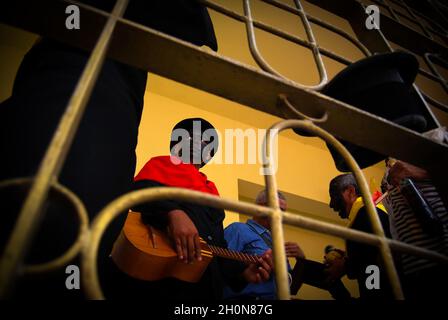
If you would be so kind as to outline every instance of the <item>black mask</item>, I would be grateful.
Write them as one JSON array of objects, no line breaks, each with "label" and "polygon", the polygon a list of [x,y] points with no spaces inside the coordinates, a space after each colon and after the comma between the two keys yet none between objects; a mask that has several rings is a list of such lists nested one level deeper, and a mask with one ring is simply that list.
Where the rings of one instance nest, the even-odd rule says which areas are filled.
[{"label": "black mask", "polygon": [[202,168],[214,155],[218,148],[218,134],[215,128],[206,120],[199,118],[189,118],[181,121],[173,128],[171,138],[170,146],[171,154],[180,157],[184,163],[199,164]]}]

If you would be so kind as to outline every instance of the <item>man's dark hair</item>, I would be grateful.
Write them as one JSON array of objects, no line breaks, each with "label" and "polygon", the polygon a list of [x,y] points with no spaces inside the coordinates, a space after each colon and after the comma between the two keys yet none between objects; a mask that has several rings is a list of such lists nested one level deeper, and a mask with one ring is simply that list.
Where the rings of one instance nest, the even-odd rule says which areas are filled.
[{"label": "man's dark hair", "polygon": [[[265,189],[261,191],[260,191],[256,198],[256,204],[263,205],[267,204],[267,190]],[[285,198],[284,194],[279,191],[278,192],[278,198],[282,200],[286,201],[286,196]]]},{"label": "man's dark hair", "polygon": [[342,174],[337,176],[331,180],[329,189],[330,195],[336,195],[340,194],[344,191],[350,186],[353,186],[357,195],[361,195],[359,187],[353,174],[351,173],[347,173],[349,174]]}]

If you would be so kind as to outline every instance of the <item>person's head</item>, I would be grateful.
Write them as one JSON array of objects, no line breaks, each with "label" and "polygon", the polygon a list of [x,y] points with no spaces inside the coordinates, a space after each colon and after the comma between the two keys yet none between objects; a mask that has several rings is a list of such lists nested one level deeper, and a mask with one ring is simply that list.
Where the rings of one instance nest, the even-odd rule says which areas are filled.
[{"label": "person's head", "polygon": [[[256,198],[255,203],[259,205],[266,206],[268,205],[268,198],[266,189],[259,192],[259,193]],[[268,217],[254,217],[254,221],[255,221],[266,228],[270,230],[270,218]],[[285,197],[279,190],[278,192],[279,206],[282,211],[286,211],[287,207],[287,202]]]},{"label": "person's head", "polygon": [[339,216],[344,219],[348,218],[351,209],[353,204],[360,195],[360,191],[354,176],[354,175],[350,173],[348,174],[342,174],[336,177],[331,180],[329,188],[329,192],[331,200],[329,205],[334,211],[338,212]]},{"label": "person's head", "polygon": [[387,168],[391,168],[395,163],[396,161],[397,160],[391,157],[387,157],[385,160],[385,164]]},{"label": "person's head", "polygon": [[170,148],[170,153],[171,155],[181,159],[183,163],[192,164],[199,169],[212,159],[218,148],[218,135],[216,130],[211,123],[201,118],[189,118],[181,121],[175,125],[171,133]]}]

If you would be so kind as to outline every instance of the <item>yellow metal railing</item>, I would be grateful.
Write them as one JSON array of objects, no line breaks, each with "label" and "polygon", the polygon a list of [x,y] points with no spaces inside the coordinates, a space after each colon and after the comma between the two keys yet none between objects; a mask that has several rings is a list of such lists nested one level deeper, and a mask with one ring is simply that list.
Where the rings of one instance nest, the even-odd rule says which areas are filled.
[{"label": "yellow metal railing", "polygon": [[[343,145],[329,133],[321,129],[308,120],[286,120],[278,123],[271,127],[266,134],[264,145],[265,149],[264,158],[265,181],[268,194],[268,207],[212,196],[199,192],[176,188],[155,188],[133,191],[118,198],[109,204],[92,222],[89,235],[89,239],[85,241],[82,253],[82,281],[88,297],[92,299],[104,299],[98,279],[96,255],[102,235],[110,223],[120,214],[132,207],[142,203],[168,199],[174,199],[232,211],[253,216],[270,216],[273,240],[274,267],[279,299],[290,299],[283,234],[283,223],[372,245],[379,246],[384,262],[387,274],[390,280],[396,299],[403,299],[401,287],[392,257],[390,249],[416,255],[443,263],[448,264],[448,257],[435,252],[386,238],[371,198],[367,182],[357,163]],[[300,128],[320,137],[333,146],[344,158],[352,170],[359,185],[375,235],[351,229],[290,213],[281,211],[278,206],[278,199],[277,186],[274,171],[275,164],[271,152],[272,139],[280,132],[292,128]]]},{"label": "yellow metal railing", "polygon": [[[306,47],[310,49],[313,55],[317,68],[320,79],[319,84],[312,86],[304,86],[314,90],[319,90],[323,88],[328,80],[326,70],[322,59],[322,55],[328,57],[345,65],[350,65],[353,61],[320,46],[316,41],[310,22],[328,30],[344,38],[349,41],[361,51],[366,57],[372,54],[368,48],[360,41],[341,29],[306,13],[302,5],[300,0],[294,0],[295,8],[289,5],[276,0],[258,0],[295,15],[299,17],[304,27],[307,36],[306,40],[256,20],[252,17],[250,0],[242,0],[244,5],[244,15],[241,15],[222,6],[216,4],[211,0],[201,0],[205,5],[214,10],[231,18],[245,23],[250,52],[257,63],[262,69],[274,75],[282,77],[263,57],[258,48],[254,28],[256,27],[298,45]],[[419,67],[419,73],[424,76],[442,85],[447,93],[446,80],[431,66],[431,73]],[[400,23],[399,16],[404,14],[395,11],[386,1],[375,0],[372,2],[380,6],[386,8],[397,22]],[[428,28],[423,25],[416,16],[416,13],[407,6],[405,2],[399,1],[399,5],[406,9],[409,13],[421,27],[425,34],[429,34]],[[448,113],[448,106],[423,92],[423,96],[436,107]],[[394,50],[388,43],[387,39],[382,37],[390,52]],[[448,40],[446,35],[431,29],[431,31]],[[427,36],[432,40],[434,38]],[[407,51],[412,54],[413,52]]]},{"label": "yellow metal railing", "polygon": [[[441,263],[448,263],[448,257],[432,251],[385,238],[384,233],[372,202],[364,175],[353,158],[341,143],[331,134],[315,124],[324,126],[341,111],[326,109],[321,118],[314,116],[307,116],[289,101],[289,95],[284,92],[277,92],[277,97],[299,120],[287,120],[278,123],[271,128],[266,135],[264,161],[265,179],[269,200],[269,208],[216,197],[197,192],[174,188],[157,188],[132,192],[114,200],[96,216],[89,229],[86,210],[78,197],[57,182],[59,174],[101,67],[118,24],[123,22],[130,26],[137,25],[122,18],[127,6],[128,0],[117,0],[113,10],[110,14],[95,10],[107,16],[107,21],[101,33],[50,144],[35,177],[28,179],[18,179],[1,182],[0,189],[20,185],[30,185],[30,190],[21,210],[0,262],[0,297],[6,297],[12,284],[21,273],[49,272],[66,264],[82,250],[82,279],[87,296],[94,299],[103,299],[96,268],[96,253],[101,237],[107,226],[115,217],[132,206],[144,202],[166,199],[176,199],[229,210],[254,216],[263,215],[271,217],[274,248],[275,273],[278,286],[278,299],[289,299],[289,291],[286,270],[286,257],[283,245],[283,224],[288,224],[380,247],[387,274],[392,285],[395,297],[399,299],[404,298],[391,254],[391,249],[416,255],[435,260]],[[369,234],[281,211],[278,207],[277,188],[270,148],[272,136],[271,131],[277,133],[290,128],[300,128],[316,135],[335,147],[348,163],[359,184],[375,235]],[[320,77],[319,85],[308,87],[293,83],[294,90],[306,94],[312,102],[321,101],[335,105],[339,102],[329,99],[325,100],[321,95],[309,94],[308,90],[320,90],[328,80],[321,56],[324,55],[346,64],[352,63],[346,59],[317,45],[309,22],[317,24],[346,38],[359,48],[366,55],[371,55],[370,51],[359,41],[338,28],[305,13],[299,0],[295,0],[295,8],[273,0],[262,0],[267,3],[300,16],[305,28],[308,40],[302,39],[254,20],[251,15],[249,0],[243,0],[245,16],[238,14],[207,0],[202,0],[208,7],[245,23],[251,51],[255,59],[262,69],[278,78],[278,84],[291,83],[292,81],[281,76],[266,62],[258,51],[253,27],[257,27],[297,44],[307,47],[312,51]],[[80,218],[80,232],[77,240],[64,255],[43,265],[21,266],[28,248],[39,226],[39,222],[44,214],[43,205],[49,198],[49,191],[55,192],[69,201]],[[445,80],[433,69],[431,76],[446,84]],[[341,108],[354,112],[344,104],[339,104]],[[238,65],[242,72],[247,72],[247,67]],[[254,76],[269,78],[266,74],[258,74]],[[430,144],[430,140],[420,140],[421,143]],[[383,121],[372,117],[375,124]],[[235,66],[226,61],[224,66]],[[395,130],[393,125],[385,124],[389,128]],[[404,129],[399,130],[405,134],[410,134]],[[73,1],[63,1],[69,3],[78,3]]]},{"label": "yellow metal railing", "polygon": [[[426,37],[435,42],[434,35],[436,35],[448,44],[448,34],[446,30],[436,22],[432,20],[420,12],[409,7],[404,0],[371,0],[371,2],[387,10],[395,21],[401,24],[402,18],[411,20],[419,26],[423,32],[415,31]],[[448,93],[447,80],[436,70],[432,61],[428,56],[434,55],[427,51],[423,56],[431,71],[429,72],[420,67],[419,70],[419,74],[438,83],[442,86],[446,93]],[[448,113],[448,107],[446,104],[439,101],[427,94],[420,89],[424,98],[434,106],[443,111]],[[407,15],[395,9],[390,5],[393,3],[406,11],[409,14]],[[423,20],[426,24],[431,23],[438,26],[440,31],[436,30],[432,27],[424,24]],[[413,52],[407,51],[411,53]]]}]

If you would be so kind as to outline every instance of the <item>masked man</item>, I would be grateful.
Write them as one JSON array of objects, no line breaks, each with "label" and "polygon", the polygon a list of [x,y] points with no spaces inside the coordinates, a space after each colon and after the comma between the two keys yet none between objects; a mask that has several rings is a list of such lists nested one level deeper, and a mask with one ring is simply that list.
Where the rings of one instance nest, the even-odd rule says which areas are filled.
[{"label": "masked man", "polygon": [[[199,171],[213,156],[218,146],[218,139],[215,129],[208,121],[198,118],[192,118],[181,121],[173,128],[171,140],[171,155],[151,158],[135,178],[134,189],[158,187],[179,187],[219,196],[219,192],[213,182],[207,179],[207,176]],[[267,250],[257,264],[246,265],[242,263],[218,258],[213,259],[198,283],[190,283],[171,278],[149,282],[136,280],[122,273],[115,267],[115,277],[122,287],[121,290],[113,290],[115,295],[127,297],[131,296],[150,297],[157,299],[170,299],[181,300],[200,299],[221,299],[224,283],[238,291],[245,287],[248,282],[258,283],[267,280],[270,276],[272,263],[271,258],[271,250]],[[141,212],[143,222],[161,229],[167,228],[172,239],[179,259],[187,263],[193,263],[201,258],[201,247],[199,241],[199,236],[209,244],[226,248],[227,244],[224,238],[223,222],[225,214],[224,210],[176,200],[164,200],[141,205],[132,209]]]}]

